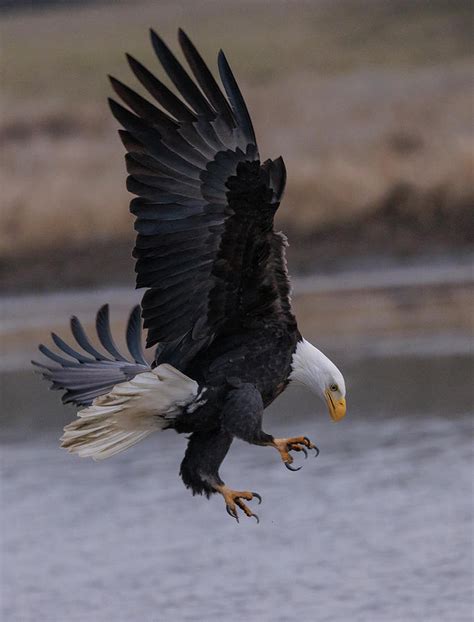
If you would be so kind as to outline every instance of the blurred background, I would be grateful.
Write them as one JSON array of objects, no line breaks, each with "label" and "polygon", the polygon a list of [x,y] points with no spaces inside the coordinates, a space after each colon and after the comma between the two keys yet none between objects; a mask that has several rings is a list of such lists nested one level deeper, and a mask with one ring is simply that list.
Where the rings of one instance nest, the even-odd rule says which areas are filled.
[{"label": "blurred background", "polygon": [[[55,2],[0,0],[2,104],[0,123],[2,208],[0,228],[2,465],[2,603],[5,620],[45,622],[200,620],[284,620],[300,614],[320,622],[472,620],[472,535],[473,290],[472,3],[466,0],[252,0]],[[186,440],[170,433],[151,439],[103,464],[88,464],[57,448],[61,429],[74,415],[32,370],[29,362],[52,329],[67,337],[69,316],[74,313],[90,328],[99,305],[109,301],[118,342],[129,310],[142,294],[133,290],[133,221],[128,209],[122,146],[107,104],[109,73],[140,90],[127,68],[125,50],[159,73],[146,31],[152,25],[176,52],[176,28],[184,27],[214,71],[217,51],[224,47],[246,99],[264,158],[283,155],[288,171],[287,191],[276,223],[290,238],[289,263],[300,330],[340,365],[348,386],[348,417],[336,426],[327,421],[324,407],[303,391],[292,387],[269,409],[264,428],[276,436],[307,434],[318,443],[322,454],[297,473],[286,472],[272,452],[236,441],[221,471],[229,485],[262,493],[261,525],[232,522],[218,499],[192,498],[177,476]]]}]

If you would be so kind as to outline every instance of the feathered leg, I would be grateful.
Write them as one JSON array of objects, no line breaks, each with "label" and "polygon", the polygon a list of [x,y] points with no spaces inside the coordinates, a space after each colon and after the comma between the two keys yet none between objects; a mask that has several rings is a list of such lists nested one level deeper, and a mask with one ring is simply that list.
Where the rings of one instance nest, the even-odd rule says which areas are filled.
[{"label": "feathered leg", "polygon": [[314,449],[317,457],[319,449],[305,436],[286,438],[275,438],[262,430],[262,420],[264,407],[261,395],[254,385],[247,383],[242,383],[228,393],[223,413],[223,428],[233,435],[249,443],[264,446],[271,446],[277,449],[285,466],[290,470],[295,471],[301,468],[292,466],[293,458],[290,454],[291,451],[302,452],[307,458],[307,449]]},{"label": "feathered leg", "polygon": [[258,516],[252,512],[242,500],[252,500],[255,496],[261,503],[261,497],[256,493],[248,491],[235,491],[226,486],[219,474],[219,469],[232,443],[233,435],[223,429],[216,429],[211,431],[195,432],[190,437],[184,459],[181,464],[180,474],[186,487],[191,488],[194,494],[204,494],[208,497],[212,494],[217,492],[221,494],[225,500],[227,513],[238,521],[237,507],[241,509],[247,516],[253,516],[258,520]]}]

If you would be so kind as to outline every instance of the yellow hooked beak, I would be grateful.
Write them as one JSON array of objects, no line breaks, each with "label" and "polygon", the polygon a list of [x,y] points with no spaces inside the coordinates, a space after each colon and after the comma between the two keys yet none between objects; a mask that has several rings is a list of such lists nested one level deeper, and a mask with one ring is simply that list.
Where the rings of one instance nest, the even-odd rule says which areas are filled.
[{"label": "yellow hooked beak", "polygon": [[326,390],[325,393],[326,401],[328,406],[330,417],[331,415],[332,420],[336,422],[340,420],[345,417],[346,411],[346,402],[344,398],[336,399],[335,400],[330,390]]}]

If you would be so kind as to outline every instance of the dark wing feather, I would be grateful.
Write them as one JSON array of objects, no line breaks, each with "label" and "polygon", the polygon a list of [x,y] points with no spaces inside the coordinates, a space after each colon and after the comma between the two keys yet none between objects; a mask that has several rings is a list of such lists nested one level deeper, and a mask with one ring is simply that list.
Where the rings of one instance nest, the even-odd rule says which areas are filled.
[{"label": "dark wing feather", "polygon": [[143,356],[141,341],[140,307],[135,307],[129,318],[126,335],[127,345],[133,360],[127,360],[117,349],[111,336],[108,305],[104,305],[98,312],[96,322],[97,334],[101,343],[114,360],[94,348],[77,318],[73,317],[71,323],[72,332],[79,346],[95,358],[92,359],[75,350],[56,335],[52,335],[54,343],[71,358],[67,359],[57,354],[43,345],[39,345],[40,352],[57,365],[33,361],[41,370],[44,378],[51,383],[51,389],[64,391],[63,402],[85,406],[91,404],[96,397],[107,393],[117,384],[127,381],[139,373],[149,370],[150,366]]},{"label": "dark wing feather", "polygon": [[238,126],[241,128],[249,144],[256,144],[255,134],[249,113],[243,97],[223,51],[221,50],[218,57],[219,72],[225,89],[231,103]]},{"label": "dark wing feather", "polygon": [[123,356],[117,348],[113,339],[110,328],[109,309],[108,303],[100,308],[96,316],[96,331],[100,342],[107,351],[117,361],[122,361],[126,362],[127,359]]},{"label": "dark wing feather", "polygon": [[197,121],[196,115],[169,89],[138,61],[131,56],[127,54],[126,57],[133,72],[139,81],[152,96],[173,116],[179,121],[191,123]]},{"label": "dark wing feather", "polygon": [[77,342],[83,349],[90,354],[97,360],[105,360],[103,353],[99,352],[90,342],[80,322],[77,317],[73,316],[70,323],[71,327],[71,331]]},{"label": "dark wing feather", "polygon": [[263,305],[263,300],[252,300],[255,309],[265,308],[276,316],[281,313],[286,303],[277,301],[286,291],[280,282],[286,276],[273,274],[279,266],[275,249],[273,218],[285,186],[285,169],[281,158],[261,164],[252,123],[244,100],[225,56],[219,53],[219,71],[226,96],[185,32],[179,31],[179,42],[191,71],[190,75],[155,31],[151,31],[152,44],[158,59],[180,96],[175,94],[138,61],[127,55],[131,69],[153,101],[149,101],[112,77],[112,87],[129,109],[110,99],[111,111],[122,126],[121,137],[127,151],[128,190],[137,196],[131,203],[131,211],[136,217],[135,228],[138,234],[133,254],[136,259],[137,287],[148,288],[142,300],[143,325],[148,329],[147,346],[159,343],[158,358],[183,367],[190,358],[227,326],[242,317],[247,303],[246,288],[262,277],[269,287],[257,289],[253,296],[268,296],[267,288],[274,305]]},{"label": "dark wing feather", "polygon": [[149,365],[145,358],[142,346],[141,337],[141,311],[139,306],[136,306],[130,315],[126,332],[126,340],[128,349],[137,364],[148,367]]},{"label": "dark wing feather", "polygon": [[179,62],[160,37],[151,29],[150,31],[152,44],[156,54],[167,74],[183,97],[198,115],[210,120],[215,118],[215,112],[194,82],[192,80]]},{"label": "dark wing feather", "polygon": [[231,128],[236,126],[231,108],[213,76],[193,44],[183,30],[179,28],[179,41],[187,61],[198,83],[217,113],[225,122]]}]

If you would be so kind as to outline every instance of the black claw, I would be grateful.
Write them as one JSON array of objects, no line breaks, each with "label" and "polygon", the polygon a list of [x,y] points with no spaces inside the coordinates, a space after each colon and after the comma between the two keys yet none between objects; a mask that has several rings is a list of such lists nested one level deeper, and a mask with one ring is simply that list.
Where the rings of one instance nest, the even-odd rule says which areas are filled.
[{"label": "black claw", "polygon": [[307,446],[311,449],[314,449],[315,453],[315,457],[317,457],[319,455],[320,451],[318,447],[311,442],[309,438],[305,436],[304,438],[303,436],[304,441],[309,445]]},{"label": "black claw", "polygon": [[258,501],[259,506],[262,502],[262,498],[258,493],[254,492],[251,493]]},{"label": "black claw", "polygon": [[239,519],[236,510],[234,510],[228,505],[226,505],[226,509],[227,513],[239,523]]},{"label": "black claw", "polygon": [[301,450],[304,454],[306,460],[308,457],[308,453],[306,449],[305,448],[301,448]]},{"label": "black claw", "polygon": [[254,513],[252,513],[251,516],[255,518],[257,522],[258,525],[260,521],[258,515]]},{"label": "black claw", "polygon": [[295,472],[295,471],[299,471],[302,467],[303,466],[297,467],[293,467],[290,463],[286,462],[284,462],[285,465],[288,470]]}]

